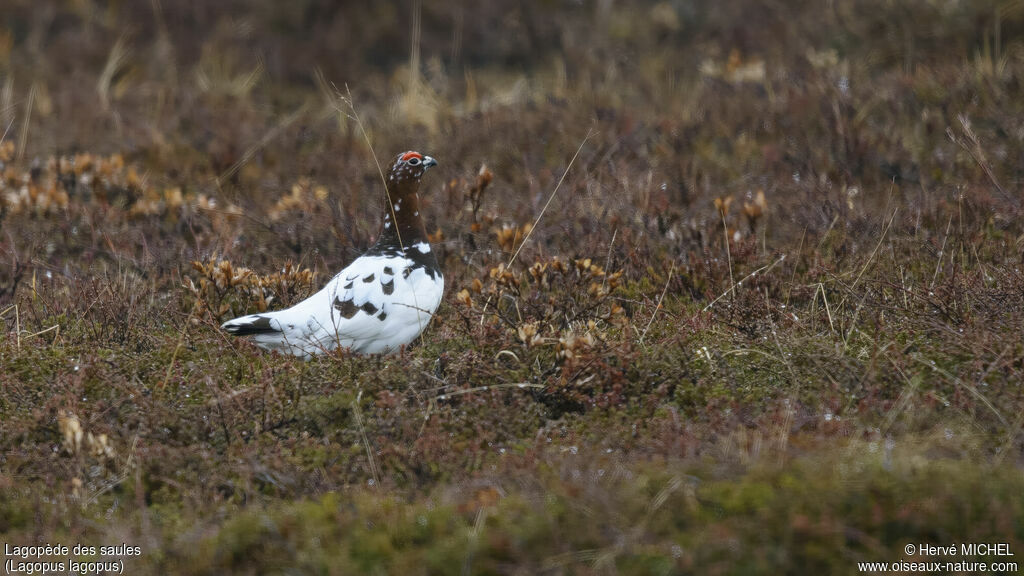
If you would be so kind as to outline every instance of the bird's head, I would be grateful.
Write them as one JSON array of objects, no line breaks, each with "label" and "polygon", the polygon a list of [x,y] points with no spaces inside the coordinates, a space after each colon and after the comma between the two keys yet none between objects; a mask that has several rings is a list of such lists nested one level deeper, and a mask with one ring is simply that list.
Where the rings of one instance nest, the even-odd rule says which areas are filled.
[{"label": "bird's head", "polygon": [[387,176],[389,186],[401,187],[406,184],[411,183],[418,183],[419,180],[428,169],[437,165],[437,161],[433,158],[414,151],[408,151],[398,155]]}]

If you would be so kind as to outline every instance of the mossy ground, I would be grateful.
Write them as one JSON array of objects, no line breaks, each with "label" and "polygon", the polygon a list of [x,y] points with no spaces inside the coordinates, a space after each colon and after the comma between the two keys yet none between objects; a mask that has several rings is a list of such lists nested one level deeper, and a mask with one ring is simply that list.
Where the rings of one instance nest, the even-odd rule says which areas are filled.
[{"label": "mossy ground", "polygon": [[[4,543],[135,544],[143,553],[124,562],[134,574],[314,573],[319,574],[855,573],[857,561],[908,561],[906,543],[1002,542],[1023,552],[1024,274],[1021,180],[1024,163],[1024,11],[1014,2],[847,1],[782,3],[429,3],[118,3],[13,0],[0,16],[0,533]],[[366,358],[335,354],[304,361],[263,353],[217,329],[226,317],[300,300],[373,242],[383,201],[371,147],[382,159],[414,147],[441,160],[425,181],[425,214],[446,279],[446,298],[423,338],[398,356]]]}]

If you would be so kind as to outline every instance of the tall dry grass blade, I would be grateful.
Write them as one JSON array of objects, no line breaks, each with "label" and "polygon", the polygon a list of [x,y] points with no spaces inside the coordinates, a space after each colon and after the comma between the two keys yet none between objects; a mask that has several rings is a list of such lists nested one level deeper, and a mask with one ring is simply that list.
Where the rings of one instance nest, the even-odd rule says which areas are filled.
[{"label": "tall dry grass blade", "polygon": [[[782,363],[787,369],[792,379],[793,384],[798,391],[800,387],[800,380],[792,364],[787,358],[787,354],[782,347],[778,334],[778,330],[771,316],[771,308],[768,287],[764,286],[764,294],[766,309],[766,318],[771,326],[771,333],[778,352],[778,356],[777,361]],[[766,356],[772,357],[766,353]]]},{"label": "tall dry grass blade", "polygon": [[412,22],[410,56],[410,88],[414,90],[418,88],[420,81],[420,68],[421,56],[420,43],[422,31],[422,0],[414,0],[412,12],[413,15]]},{"label": "tall dry grass blade", "polygon": [[84,499],[81,506],[84,510],[90,505],[96,503],[99,497],[115,488],[124,482],[128,477],[128,472],[123,472],[104,484],[103,484],[90,493],[89,496]]},{"label": "tall dry grass blade", "polygon": [[894,359],[888,354],[884,355],[888,359],[894,370],[902,378],[906,385],[901,391],[894,406],[887,411],[883,425],[880,429],[883,436],[888,435],[889,431],[895,422],[896,418],[909,406],[917,390],[918,385],[915,381],[907,377],[904,371]]},{"label": "tall dry grass blade", "polygon": [[[368,134],[354,104],[354,100],[347,82],[345,85],[346,95],[341,94],[340,90],[332,83],[335,94],[335,99],[333,103],[336,110],[354,121],[359,129],[365,141],[377,168],[387,200],[387,207],[391,214],[392,221],[397,221],[393,203],[387,186],[387,182],[381,165],[375,152]],[[396,226],[396,230],[400,247],[404,252],[405,247],[401,237],[400,232]],[[338,105],[339,101],[343,103],[348,107],[349,111],[346,111]]]},{"label": "tall dry grass blade", "polygon": [[669,481],[655,496],[649,503],[645,515],[645,522],[649,521],[652,516],[666,503],[670,495],[679,489],[683,484],[682,478],[674,475]]},{"label": "tall dry grass blade", "polygon": [[1002,197],[1012,206],[1015,212],[1020,210],[1020,200],[1007,192],[1000,183],[994,173],[988,161],[979,138],[973,130],[970,120],[965,114],[958,114],[957,118],[960,122],[962,131],[965,138],[957,137],[951,128],[947,128],[947,137],[970,155]]},{"label": "tall dry grass blade", "polygon": [[982,402],[1000,421],[1005,426],[1009,426],[1009,423],[999,410],[978,390],[977,386],[963,382],[961,379],[940,367],[933,361],[926,360],[917,356],[913,356],[913,359],[945,377],[951,382],[965,389]]},{"label": "tall dry grass blade", "polygon": [[481,506],[477,511],[476,517],[472,528],[469,534],[469,546],[466,547],[466,555],[463,562],[462,569],[462,574],[467,575],[472,574],[472,561],[475,555],[477,545],[479,537],[483,530],[486,517],[487,507]]},{"label": "tall dry grass blade", "polygon": [[[617,226],[613,231],[613,235],[609,244],[604,270],[609,272],[612,256],[612,251],[617,234]],[[607,274],[602,279],[602,289],[607,285]]]},{"label": "tall dry grass blade", "polygon": [[[876,245],[868,259],[861,268],[858,274],[849,289],[848,293],[852,292],[856,288],[866,271],[870,266],[890,229],[898,212],[898,207],[894,209],[892,214],[888,220],[883,226],[882,232]],[[844,307],[846,300],[846,296],[844,296],[836,310],[840,310]]]},{"label": "tall dry grass blade", "polygon": [[639,343],[643,346],[645,337],[654,321],[655,318],[662,305],[665,296],[672,280],[675,268],[675,262],[672,262],[665,285],[659,297],[658,301],[650,319],[639,339]]},{"label": "tall dry grass blade", "polygon": [[830,329],[832,332],[836,332],[834,320],[824,287],[823,283],[819,283],[816,293],[820,292],[823,300],[827,315],[830,325]]},{"label": "tall dry grass blade", "polygon": [[701,312],[705,312],[712,308],[715,304],[723,298],[731,293],[744,282],[762,272],[767,272],[786,259],[786,255],[784,254],[772,263],[764,266],[755,270],[730,287],[701,310]]},{"label": "tall dry grass blade", "polygon": [[[347,95],[342,95],[338,89],[334,86],[336,98],[335,104],[339,112],[345,113],[336,102],[340,101],[347,105],[352,114],[345,114],[355,121],[376,165],[387,201],[387,209],[390,213],[392,222],[398,222],[394,203],[390,195],[382,167],[374,150],[368,134],[354,104],[354,99],[346,82],[345,87]],[[414,307],[417,312],[417,322],[422,325],[421,314],[422,307],[419,306],[416,292],[412,291]],[[397,224],[394,228],[401,252],[405,253],[406,249]]]},{"label": "tall dry grass blade", "polygon": [[195,311],[193,308],[182,327],[179,337],[171,358],[166,369],[163,380],[158,384],[161,389],[165,387],[170,378],[177,357],[184,345],[187,332]]},{"label": "tall dry grass blade", "polygon": [[540,389],[545,387],[545,385],[539,384],[521,382],[523,383],[502,383],[477,387],[445,393],[434,397],[435,400],[444,400],[453,397],[481,391],[487,391],[493,389],[515,388],[520,389],[531,388]]},{"label": "tall dry grass blade", "polygon": [[103,111],[109,111],[110,107],[110,89],[113,79],[124,66],[128,59],[129,52],[126,46],[126,35],[121,35],[111,49],[102,71],[97,81],[96,88]]},{"label": "tall dry grass blade", "polygon": [[728,228],[725,216],[725,210],[720,210],[720,214],[723,226],[723,235],[725,248],[727,256],[727,260],[730,279],[730,284],[735,285],[733,274],[733,269],[731,259],[731,252]]},{"label": "tall dry grass blade", "polygon": [[16,105],[14,101],[14,84],[13,75],[8,74],[0,91],[0,113],[5,121],[12,126],[16,118],[15,113]]},{"label": "tall dry grass blade", "polygon": [[321,67],[314,68],[314,79],[320,93],[324,100],[325,108],[322,114],[321,118],[326,119],[332,116],[336,118],[339,131],[346,133],[348,132],[348,121],[351,115],[341,108],[338,103],[340,98],[336,86],[327,79]]},{"label": "tall dry grass blade", "polygon": [[246,164],[264,147],[298,119],[303,116],[309,106],[308,101],[280,121],[264,134],[257,143],[249,147],[243,154],[241,158],[216,178],[215,185],[219,189],[224,181],[231,177]]},{"label": "tall dry grass blade", "polygon": [[23,159],[27,143],[32,113],[37,86],[33,83],[30,88],[26,103],[25,117],[21,127],[16,156],[16,163],[20,163]]},{"label": "tall dry grass blade", "polygon": [[523,240],[513,254],[506,267],[510,267],[517,257],[522,248],[526,243],[539,223],[573,165],[583,147],[586,143],[594,134],[592,127],[583,139],[548,199],[532,226],[525,236]]},{"label": "tall dry grass blade", "polygon": [[[882,228],[882,235],[864,264],[861,268],[849,290],[840,301],[839,307],[836,308],[837,312],[845,310],[847,294],[852,293],[856,288],[871,262],[874,261],[874,256],[878,253],[896,218],[896,213],[900,208],[894,208],[892,214]],[[847,348],[854,330],[857,326],[857,319],[860,315],[860,310],[868,296],[866,290],[861,297],[853,314],[853,318],[850,322],[850,329],[842,333],[843,339],[843,353],[846,354]],[[828,301],[825,299],[825,312],[828,312],[828,323],[831,324],[831,313],[828,309]],[[822,287],[821,296],[824,297],[824,287]],[[892,190],[890,187],[890,201],[892,198]]]},{"label": "tall dry grass blade", "polygon": [[1006,434],[1006,439],[999,449],[998,449],[993,462],[994,466],[1001,465],[1007,454],[1012,452],[1013,446],[1022,430],[1022,425],[1024,425],[1024,412],[1021,412],[1013,425],[1008,428]]},{"label": "tall dry grass blade", "polygon": [[952,220],[952,216],[950,216],[940,249],[937,258],[935,269],[932,280],[929,286],[930,293],[934,288],[935,283],[939,272],[941,268],[941,263],[945,253],[945,248],[949,235]]},{"label": "tall dry grass blade", "polygon": [[60,328],[60,324],[56,324],[50,327],[34,333],[26,335],[26,338],[30,338],[38,336],[56,330],[57,334],[54,339],[55,340],[59,338]]},{"label": "tall dry grass blade", "polygon": [[797,265],[801,256],[804,243],[806,238],[807,230],[806,225],[803,230],[799,244],[796,251],[796,262],[794,265],[787,291],[786,298],[784,305],[788,308],[790,304],[790,300],[795,283],[795,279],[797,270]]},{"label": "tall dry grass blade", "polygon": [[2,143],[6,138],[14,122],[14,121],[13,117],[8,123],[2,135],[0,135],[0,143]]},{"label": "tall dry grass blade", "polygon": [[351,402],[350,406],[353,411],[353,415],[357,425],[358,430],[366,451],[370,469],[374,482],[374,488],[377,489],[380,485],[380,477],[378,468],[374,457],[372,448],[367,437],[359,404],[359,400],[361,397],[361,391],[355,400]]}]

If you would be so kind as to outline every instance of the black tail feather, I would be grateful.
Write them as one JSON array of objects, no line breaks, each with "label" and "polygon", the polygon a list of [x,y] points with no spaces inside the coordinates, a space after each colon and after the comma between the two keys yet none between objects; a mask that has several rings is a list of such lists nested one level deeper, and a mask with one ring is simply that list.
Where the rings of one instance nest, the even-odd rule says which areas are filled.
[{"label": "black tail feather", "polygon": [[273,328],[268,317],[257,315],[235,319],[227,322],[222,325],[222,329],[235,336],[246,336],[255,334],[276,333],[280,332],[280,330]]}]

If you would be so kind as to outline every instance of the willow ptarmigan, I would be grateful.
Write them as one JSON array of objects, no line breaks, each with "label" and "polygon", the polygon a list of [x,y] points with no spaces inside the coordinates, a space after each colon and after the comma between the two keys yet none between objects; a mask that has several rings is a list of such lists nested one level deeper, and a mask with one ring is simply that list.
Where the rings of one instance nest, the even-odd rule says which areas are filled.
[{"label": "willow ptarmigan", "polygon": [[223,324],[222,328],[231,334],[248,337],[260,347],[306,358],[341,347],[358,353],[375,354],[395,352],[412,341],[425,329],[441,300],[444,281],[435,256],[431,250],[419,211],[419,182],[426,170],[438,163],[433,158],[411,151],[399,155],[387,176],[388,199],[393,204],[386,209],[380,234],[372,247],[331,279],[320,291],[289,309],[239,317]]}]

